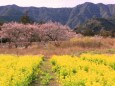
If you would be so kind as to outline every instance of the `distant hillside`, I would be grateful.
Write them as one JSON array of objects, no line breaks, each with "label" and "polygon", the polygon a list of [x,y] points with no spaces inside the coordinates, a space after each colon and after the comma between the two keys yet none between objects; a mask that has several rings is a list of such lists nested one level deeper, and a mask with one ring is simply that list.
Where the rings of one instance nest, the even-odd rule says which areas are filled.
[{"label": "distant hillside", "polygon": [[98,18],[91,18],[93,19],[89,19],[88,21],[81,25],[77,26],[74,30],[78,33],[84,34],[85,35],[89,35],[100,34],[102,32],[105,34],[114,35],[115,33],[115,19],[109,18],[110,19]]},{"label": "distant hillside", "polygon": [[82,26],[84,27],[94,29],[96,32],[96,29],[100,29],[105,28],[103,29],[108,30],[115,29],[115,23],[112,19],[110,20],[102,18],[93,18],[89,20]]},{"label": "distant hillside", "polygon": [[62,23],[63,24],[69,25],[72,28],[74,28],[79,25],[84,23],[85,22],[89,19],[94,18],[109,18],[113,16],[115,16],[115,4],[110,4],[106,5],[101,3],[97,4],[86,2],[86,3],[75,6],[77,7],[71,8],[49,8],[43,7],[39,8],[35,7],[21,7],[14,5],[1,6],[0,9],[0,21],[19,21],[19,19],[23,14],[24,16],[24,12],[27,11],[29,12],[29,16],[34,20],[37,22],[44,21],[46,22],[50,20]]}]

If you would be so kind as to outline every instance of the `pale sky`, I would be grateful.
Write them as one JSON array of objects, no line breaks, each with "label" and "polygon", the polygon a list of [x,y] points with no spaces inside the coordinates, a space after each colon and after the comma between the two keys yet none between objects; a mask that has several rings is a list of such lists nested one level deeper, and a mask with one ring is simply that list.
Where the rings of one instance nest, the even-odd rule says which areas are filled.
[{"label": "pale sky", "polygon": [[51,7],[55,8],[64,7],[74,7],[79,4],[81,4],[87,2],[99,3],[110,4],[115,4],[115,0],[0,0],[0,6],[6,5],[10,5],[15,4],[19,6],[28,7],[28,6],[43,7]]}]

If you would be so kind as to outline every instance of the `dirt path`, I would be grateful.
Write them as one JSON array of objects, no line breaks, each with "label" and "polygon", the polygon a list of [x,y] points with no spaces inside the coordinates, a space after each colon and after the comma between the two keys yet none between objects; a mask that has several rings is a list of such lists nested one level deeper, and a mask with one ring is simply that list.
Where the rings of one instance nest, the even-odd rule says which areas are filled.
[{"label": "dirt path", "polygon": [[57,84],[55,73],[52,72],[52,70],[51,63],[49,59],[45,58],[43,63],[40,68],[42,69],[40,70],[42,70],[37,78],[38,79],[34,81],[30,86],[59,86],[58,82]]}]

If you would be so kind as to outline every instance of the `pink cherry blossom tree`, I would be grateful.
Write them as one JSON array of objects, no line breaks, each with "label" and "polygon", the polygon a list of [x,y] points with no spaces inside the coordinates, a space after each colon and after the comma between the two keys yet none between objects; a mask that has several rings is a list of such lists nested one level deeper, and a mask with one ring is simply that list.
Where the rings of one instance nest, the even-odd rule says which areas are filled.
[{"label": "pink cherry blossom tree", "polygon": [[3,27],[2,25],[1,29],[3,33],[4,38],[5,38],[9,39],[8,44],[9,42],[9,46],[11,46],[13,44],[16,48],[21,45],[21,46],[25,46],[26,49],[30,44],[31,46],[32,42],[40,42],[44,41],[42,42],[55,41],[64,41],[69,39],[75,36],[75,34],[69,27],[65,25],[61,25],[60,23],[56,23],[50,22],[43,24],[40,25],[36,23],[32,24],[26,24],[26,25],[19,23],[13,22],[9,22],[11,23],[7,23],[3,24]]}]

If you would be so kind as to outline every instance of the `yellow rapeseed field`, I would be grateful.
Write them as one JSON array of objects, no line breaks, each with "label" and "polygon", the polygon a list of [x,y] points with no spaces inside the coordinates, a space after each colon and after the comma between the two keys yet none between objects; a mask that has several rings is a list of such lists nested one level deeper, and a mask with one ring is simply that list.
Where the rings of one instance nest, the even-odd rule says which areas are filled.
[{"label": "yellow rapeseed field", "polygon": [[40,70],[39,68],[41,61],[42,63],[42,57],[44,56],[32,56],[28,55],[30,56],[25,55],[27,56],[23,56],[7,55],[0,55],[0,86],[27,86],[31,83],[34,78],[35,80],[36,74],[37,76]]},{"label": "yellow rapeseed field", "polygon": [[51,62],[53,66],[52,68],[53,70],[57,75],[58,81],[60,84],[60,86],[115,86],[115,55],[111,55],[97,54],[92,54],[86,53],[88,54],[83,54],[78,57],[76,56],[62,55],[64,56],[52,56],[51,61]]}]

